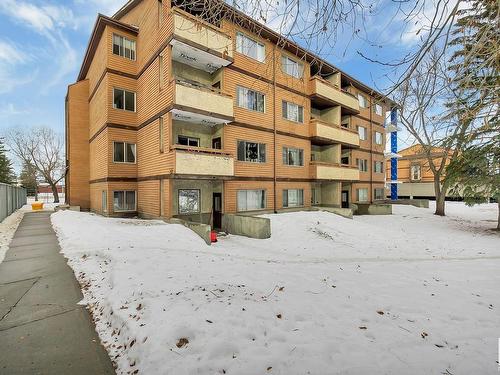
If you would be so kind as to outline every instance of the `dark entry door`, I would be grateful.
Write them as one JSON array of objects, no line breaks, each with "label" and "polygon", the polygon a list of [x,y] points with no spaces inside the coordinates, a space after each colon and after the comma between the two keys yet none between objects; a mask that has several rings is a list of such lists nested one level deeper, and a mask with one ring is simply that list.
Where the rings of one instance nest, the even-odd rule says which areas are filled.
[{"label": "dark entry door", "polygon": [[221,138],[219,137],[212,139],[212,148],[215,149],[221,149],[222,147],[222,145]]},{"label": "dark entry door", "polygon": [[213,228],[216,229],[221,229],[222,209],[222,193],[213,193]]},{"label": "dark entry door", "polygon": [[342,191],[341,196],[341,207],[344,208],[349,208],[349,192],[347,191]]}]

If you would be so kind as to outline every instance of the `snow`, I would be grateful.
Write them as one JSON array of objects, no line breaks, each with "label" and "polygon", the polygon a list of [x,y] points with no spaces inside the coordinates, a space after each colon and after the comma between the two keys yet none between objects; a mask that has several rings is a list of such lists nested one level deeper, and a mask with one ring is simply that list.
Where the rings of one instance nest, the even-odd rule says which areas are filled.
[{"label": "snow", "polygon": [[498,372],[498,338],[500,334],[500,252],[498,233],[489,229],[496,226],[497,205],[483,205],[470,208],[460,203],[447,203],[449,217],[436,217],[431,209],[394,205],[392,216],[363,216],[350,220],[327,212],[300,212],[266,216],[272,220],[272,237],[265,241],[229,235],[210,247],[186,227],[155,221],[106,218],[94,214],[62,211],[51,216],[64,253],[82,286],[85,300],[96,321],[96,328],[119,373],[161,374],[341,374],[382,373],[428,374],[493,374]]}]

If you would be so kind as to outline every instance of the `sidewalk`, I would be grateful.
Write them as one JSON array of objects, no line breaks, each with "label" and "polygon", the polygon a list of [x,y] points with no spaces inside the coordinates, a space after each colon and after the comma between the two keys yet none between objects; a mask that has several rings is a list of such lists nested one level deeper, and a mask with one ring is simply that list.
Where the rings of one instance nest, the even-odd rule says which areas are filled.
[{"label": "sidewalk", "polygon": [[80,287],[60,250],[57,238],[50,223],[50,212],[26,213],[15,234],[4,260],[0,265],[0,374],[115,374],[111,362],[105,350],[101,345],[93,324],[85,307],[76,304],[82,299]]}]

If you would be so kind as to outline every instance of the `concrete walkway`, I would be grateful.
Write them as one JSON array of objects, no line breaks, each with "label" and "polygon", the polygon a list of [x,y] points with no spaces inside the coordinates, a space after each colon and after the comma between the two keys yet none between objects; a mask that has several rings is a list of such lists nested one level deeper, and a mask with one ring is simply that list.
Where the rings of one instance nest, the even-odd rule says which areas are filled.
[{"label": "concrete walkway", "polygon": [[0,374],[115,374],[111,362],[105,350],[101,345],[93,324],[85,307],[76,304],[82,299],[80,287],[60,250],[59,244],[50,222],[50,212],[34,212],[25,214],[17,230],[4,260],[0,265]]}]

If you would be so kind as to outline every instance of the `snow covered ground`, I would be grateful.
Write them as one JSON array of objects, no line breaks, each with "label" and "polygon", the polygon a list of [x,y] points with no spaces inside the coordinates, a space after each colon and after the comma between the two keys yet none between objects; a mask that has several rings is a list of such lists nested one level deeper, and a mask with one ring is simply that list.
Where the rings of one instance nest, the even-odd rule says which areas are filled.
[{"label": "snow covered ground", "polygon": [[498,339],[500,335],[500,257],[499,234],[488,229],[496,226],[496,205],[485,205],[469,208],[460,203],[447,203],[449,217],[442,218],[432,215],[433,210],[394,205],[394,216],[357,216],[353,221],[325,212],[301,212],[267,216],[272,219],[272,239],[259,240],[230,236],[210,247],[185,227],[156,221],[106,218],[91,214],[66,211],[53,214],[52,221],[63,249],[83,288],[85,299],[94,316],[98,333],[120,373],[167,374],[498,374]]}]

